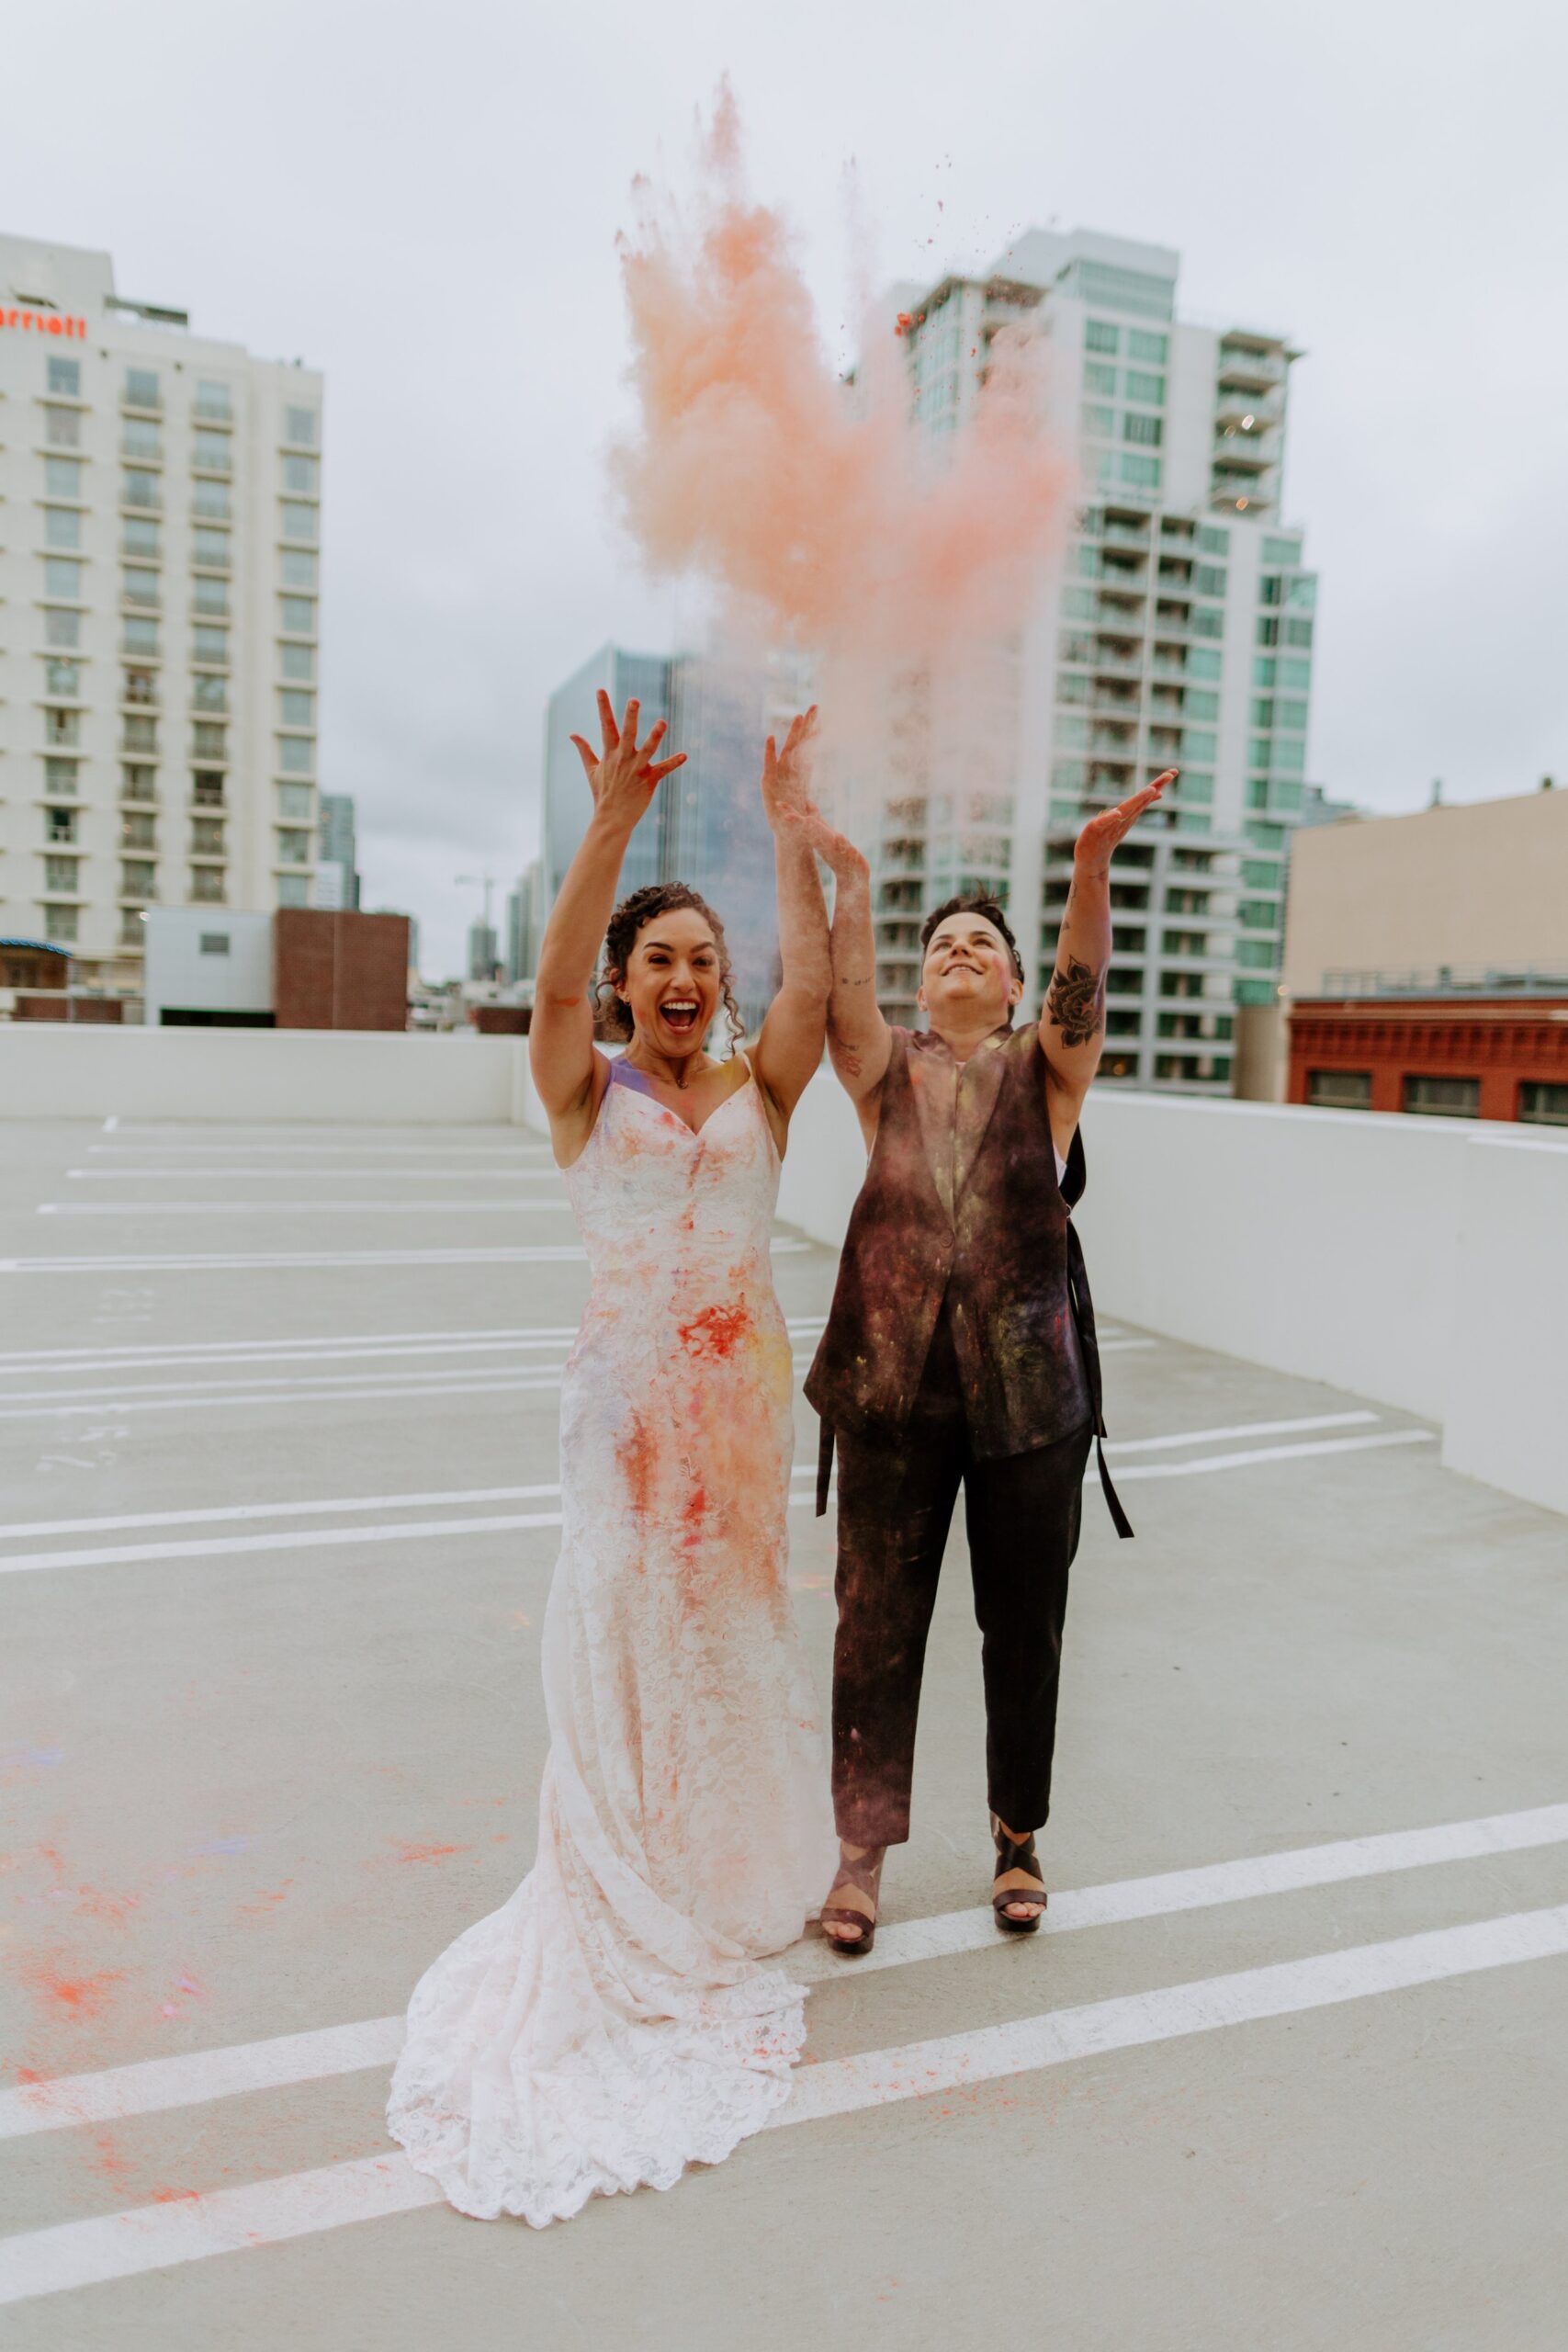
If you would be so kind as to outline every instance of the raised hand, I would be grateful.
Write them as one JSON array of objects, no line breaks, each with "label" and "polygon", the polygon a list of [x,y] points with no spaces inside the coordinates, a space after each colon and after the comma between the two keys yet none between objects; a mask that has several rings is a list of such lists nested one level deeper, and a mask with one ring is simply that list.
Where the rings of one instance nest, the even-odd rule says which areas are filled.
[{"label": "raised hand", "polygon": [[869,863],[855,844],[831,826],[816,805],[807,799],[800,806],[786,805],[780,810],[780,821],[805,842],[840,881],[869,876]]},{"label": "raised hand", "polygon": [[766,741],[760,790],[767,820],[775,832],[785,811],[799,811],[809,806],[807,790],[817,733],[818,706],[793,718],[781,752],[771,734]]},{"label": "raised hand", "polygon": [[574,734],[570,739],[582,763],[597,814],[630,831],[645,813],[660,783],[686,761],[682,753],[660,762],[654,756],[667,730],[663,719],[656,723],[643,745],[636,741],[640,706],[637,698],[630,699],[618,727],[609,695],[601,688],[597,696],[603,742],[598,757],[585,740]]},{"label": "raised hand", "polygon": [[1161,800],[1166,785],[1173,782],[1180,771],[1173,769],[1163,772],[1137,793],[1117,806],[1088,820],[1077,837],[1075,852],[1075,865],[1081,874],[1102,876],[1108,873],[1113,852],[1141,815]]}]

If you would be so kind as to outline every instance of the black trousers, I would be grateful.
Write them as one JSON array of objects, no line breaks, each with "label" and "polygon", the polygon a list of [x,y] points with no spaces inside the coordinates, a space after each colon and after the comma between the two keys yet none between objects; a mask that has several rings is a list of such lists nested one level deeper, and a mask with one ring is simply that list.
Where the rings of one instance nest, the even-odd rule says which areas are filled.
[{"label": "black trousers", "polygon": [[895,1444],[881,1444],[841,1432],[839,1436],[837,1611],[832,1713],[834,1804],[839,1835],[857,1846],[907,1841],[919,1702],[927,1638],[953,1507],[963,1486],[976,1614],[981,1631],[989,1807],[1016,1833],[1037,1829],[1048,1815],[1068,1572],[1080,1532],[1082,1479],[1093,1437],[1089,1421],[1068,1438],[1022,1454],[976,1461],[971,1450],[950,1341],[942,1327],[910,1424]]}]

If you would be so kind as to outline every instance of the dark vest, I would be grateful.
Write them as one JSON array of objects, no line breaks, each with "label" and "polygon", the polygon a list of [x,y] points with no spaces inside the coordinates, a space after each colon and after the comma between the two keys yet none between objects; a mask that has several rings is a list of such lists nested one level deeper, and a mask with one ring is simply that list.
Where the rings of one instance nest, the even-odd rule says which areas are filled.
[{"label": "dark vest", "polygon": [[[909,1419],[943,1306],[958,1366],[971,1448],[977,1458],[1003,1457],[1048,1444],[1089,1425],[1103,1436],[1099,1357],[1082,1252],[1068,1213],[1086,1183],[1082,1136],[1075,1135],[1065,1176],[1058,1184],[1038,1027],[997,1031],[960,1067],[938,1038],[895,1028],[874,1145],[846,1235],[831,1312],[804,1390],[825,1429],[893,1442]],[[1106,1476],[1102,1452],[1100,1468],[1120,1532],[1132,1533]]]}]

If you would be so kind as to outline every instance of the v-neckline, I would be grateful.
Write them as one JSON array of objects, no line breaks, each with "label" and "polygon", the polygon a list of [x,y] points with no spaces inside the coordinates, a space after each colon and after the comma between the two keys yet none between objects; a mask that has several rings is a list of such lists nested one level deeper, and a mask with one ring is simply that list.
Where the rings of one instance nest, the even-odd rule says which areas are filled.
[{"label": "v-neckline", "polygon": [[694,1127],[654,1093],[651,1088],[632,1084],[628,1079],[617,1079],[613,1071],[611,1083],[619,1083],[635,1097],[649,1102],[695,1140],[699,1139],[712,1121],[734,1100],[745,1094],[756,1083],[754,1074],[748,1066],[747,1076],[740,1084],[730,1089],[722,1100],[710,1111],[698,1126]]}]

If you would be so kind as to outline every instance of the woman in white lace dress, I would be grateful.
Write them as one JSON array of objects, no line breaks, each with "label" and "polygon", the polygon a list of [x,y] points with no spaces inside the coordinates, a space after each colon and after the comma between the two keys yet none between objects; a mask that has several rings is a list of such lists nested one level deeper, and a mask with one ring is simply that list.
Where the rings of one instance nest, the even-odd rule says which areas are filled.
[{"label": "woman in white lace dress", "polygon": [[[662,724],[638,747],[635,702],[619,725],[601,693],[602,752],[578,741],[595,806],[542,943],[531,1044],[532,1069],[590,1261],[592,1293],[562,1382],[563,1541],[547,1610],[541,1657],[549,1734],[535,1867],[504,1907],[474,1925],[429,1968],[413,1993],[388,2111],[391,2132],[464,2213],[546,2223],[575,2213],[592,2194],[672,2185],[688,2162],[718,2162],[782,2104],[804,2036],[803,1989],[757,1961],[798,1939],[836,1859],[818,1704],[788,1600],[786,1503],[793,1446],[791,1347],[770,1271],[771,1226],[789,1114],[819,1059],[830,979],[826,921],[813,854],[794,823],[814,715],[795,720],[779,754],[769,741],[761,790],[776,844],[783,981],[751,1055],[710,1061],[702,1043],[729,992],[722,928],[703,902],[679,884],[637,893],[611,916],[626,844],[676,759],[657,760]],[[608,922],[606,971],[630,1045],[614,1063],[592,1043],[593,969]]]}]

